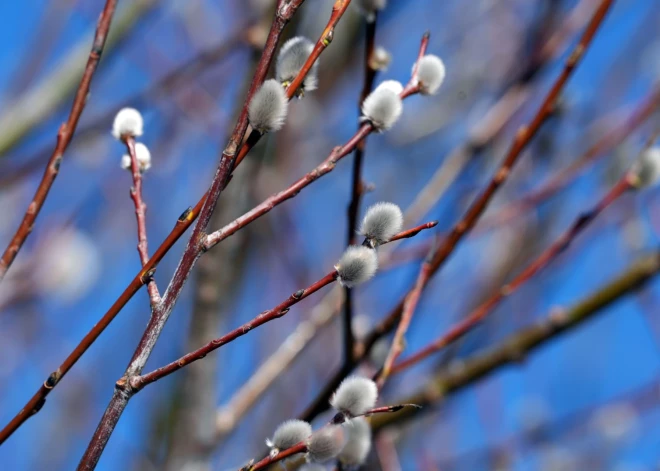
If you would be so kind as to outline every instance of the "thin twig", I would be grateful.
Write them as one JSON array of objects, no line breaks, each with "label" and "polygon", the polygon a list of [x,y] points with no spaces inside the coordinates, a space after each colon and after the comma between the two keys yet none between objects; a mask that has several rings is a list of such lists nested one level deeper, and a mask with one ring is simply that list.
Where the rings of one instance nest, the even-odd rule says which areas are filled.
[{"label": "thin twig", "polygon": [[121,386],[129,384],[130,378],[140,373],[150,355],[161,332],[195,263],[203,251],[203,243],[206,229],[220,194],[227,184],[234,166],[235,157],[248,126],[247,105],[263,82],[273,59],[276,47],[285,26],[304,0],[293,0],[287,3],[280,0],[268,36],[265,47],[258,64],[244,103],[231,136],[221,155],[215,175],[199,212],[199,216],[178,266],[159,306],[155,309],[123,377],[118,382],[112,398],[78,466],[79,471],[94,469],[120,417],[133,394],[131,388]]},{"label": "thin twig", "polygon": [[[137,223],[138,242],[137,247],[142,266],[146,265],[149,259],[148,248],[148,243],[146,223],[146,211],[147,207],[142,196],[142,175],[136,153],[135,144],[135,139],[132,137],[126,137],[125,142],[131,161],[131,171],[133,182],[133,186],[130,191],[130,196],[134,203]],[[147,284],[148,293],[152,310],[156,308],[160,302],[160,295],[155,281],[152,277]]]},{"label": "thin twig", "polygon": [[[355,245],[357,236],[357,225],[361,198],[365,190],[365,186],[362,177],[363,160],[366,143],[366,138],[358,144],[354,152],[352,174],[351,197],[347,212],[347,245]],[[372,90],[377,71],[374,67],[373,57],[375,46],[375,39],[377,20],[377,12],[373,18],[365,23],[364,73],[364,82],[358,104],[358,116],[361,116],[361,105]],[[344,288],[344,298],[342,326],[343,330],[344,361],[350,361],[353,353],[355,342],[352,323],[353,315],[353,298],[351,289]]]},{"label": "thin twig", "polygon": [[[509,336],[492,348],[475,354],[435,374],[420,392],[404,399],[403,402],[429,406],[436,404],[451,394],[478,381],[502,367],[511,364],[519,364],[531,352],[594,317],[615,302],[643,287],[647,282],[660,273],[660,252],[653,252],[632,264],[628,269],[613,280],[572,306],[565,308],[553,308],[546,318]],[[372,419],[372,427],[376,430],[416,414],[420,410],[410,409],[387,416],[379,416]],[[430,406],[424,409],[431,410]]]},{"label": "thin twig", "polygon": [[[429,266],[431,276],[436,273],[453,252],[457,245],[476,223],[499,188],[504,182],[525,148],[551,113],[566,83],[590,45],[614,0],[602,0],[581,38],[566,61],[564,67],[528,126],[520,128],[509,151],[487,187],[483,190],[451,232],[431,254]],[[307,422],[326,409],[329,397],[342,380],[369,351],[376,341],[392,329],[400,318],[406,297],[376,326],[356,350],[353,364],[344,364],[340,369],[328,382],[301,416]]]},{"label": "thin twig", "polygon": [[[87,102],[91,81],[101,57],[116,6],[117,0],[106,0],[104,8],[99,18],[91,50],[89,54],[88,60],[75,96],[67,121],[60,126],[57,136],[57,142],[40,183],[32,200],[15,234],[0,259],[0,282],[1,282],[33,228],[36,219],[58,174],[63,155],[73,138],[78,122]],[[0,444],[7,438],[0,431]]]},{"label": "thin twig", "polygon": [[[146,284],[153,275],[159,263],[184,233],[200,215],[209,194],[208,190],[194,206],[189,208],[181,214],[173,229],[157,249],[147,263],[132,280],[109,309],[85,336],[58,368],[47,379],[21,410],[0,433],[0,445],[7,438],[28,418],[38,412],[43,405],[47,396],[52,390],[102,333],[139,289]],[[305,0],[292,0],[278,8],[278,18],[290,18],[295,11]],[[187,275],[182,276],[185,270],[181,270],[176,276],[177,280],[177,286],[174,292],[178,293],[182,286],[183,280]],[[242,147],[238,157],[246,155],[251,146],[249,140]],[[248,104],[255,88],[251,87],[245,103]],[[266,43],[264,51],[274,46],[271,41]],[[299,73],[300,77],[304,71],[311,68],[312,62],[308,67],[304,67]],[[328,27],[323,33],[331,37],[333,33],[327,33]],[[194,262],[189,255],[186,263]],[[231,143],[242,140],[233,138]],[[226,162],[222,171],[226,171]],[[260,70],[264,75],[266,70]],[[233,144],[227,147],[235,148]],[[341,2],[344,6],[343,11],[347,5]],[[317,49],[323,51],[325,47]],[[333,15],[337,11],[333,9]],[[334,21],[338,21],[336,15]]]},{"label": "thin twig", "polygon": [[[589,12],[583,14],[590,2],[583,0],[568,16],[565,27],[558,30],[543,44],[542,53],[535,55],[528,65],[522,68],[517,77],[502,96],[473,127],[468,142],[459,146],[450,152],[429,182],[404,212],[404,223],[412,223],[421,219],[438,200],[469,159],[476,152],[490,145],[521,107],[530,94],[532,80],[545,65],[553,60],[567,48],[571,33],[582,28],[589,21]],[[329,324],[340,309],[340,288],[335,286],[313,309],[308,319],[300,323],[281,345],[274,351],[227,403],[218,409],[216,416],[216,441],[223,440],[265,391],[312,341],[321,329]],[[388,245],[379,250],[379,271],[389,268],[405,260],[421,260],[429,250],[429,246],[423,243],[398,256],[391,255],[397,244]]]},{"label": "thin twig", "polygon": [[627,172],[590,210],[580,215],[566,231],[560,236],[513,280],[502,287],[490,298],[477,307],[467,316],[441,337],[411,356],[394,365],[390,364],[391,374],[398,373],[412,366],[455,341],[473,329],[491,313],[502,301],[513,293],[540,271],[546,267],[568,248],[572,242],[602,211],[617,200],[628,191],[634,188],[634,177]]},{"label": "thin twig", "polygon": [[[133,377],[130,382],[131,388],[137,391],[145,386],[163,378],[195,361],[202,359],[209,353],[246,334],[251,330],[273,320],[277,319],[288,313],[291,307],[321,289],[337,280],[338,273],[334,270],[308,287],[297,291],[275,307],[263,312],[247,323],[235,329],[224,336],[214,340],[174,361],[147,374]],[[425,224],[404,233],[418,233],[422,230],[433,227],[433,224]]]},{"label": "thin twig", "polygon": [[651,116],[660,106],[660,85],[657,85],[651,93],[641,101],[639,106],[632,112],[622,124],[603,132],[600,137],[583,155],[568,166],[560,171],[539,187],[515,201],[505,206],[494,214],[483,219],[478,230],[480,232],[508,223],[513,219],[531,209],[538,206],[574,181],[585,167],[593,163],[600,157],[607,155],[606,152],[620,143]]}]

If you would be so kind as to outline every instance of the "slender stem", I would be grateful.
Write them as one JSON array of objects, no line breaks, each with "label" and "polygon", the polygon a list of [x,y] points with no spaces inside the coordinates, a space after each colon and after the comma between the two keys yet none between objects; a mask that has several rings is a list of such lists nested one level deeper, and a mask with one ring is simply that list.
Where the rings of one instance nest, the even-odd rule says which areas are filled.
[{"label": "slender stem", "polygon": [[[297,291],[275,307],[263,312],[247,323],[235,329],[222,337],[218,338],[172,362],[149,373],[139,376],[134,376],[130,382],[130,386],[136,391],[147,385],[163,378],[195,361],[202,359],[209,353],[234,340],[246,334],[253,329],[287,314],[292,306],[324,287],[336,281],[338,273],[334,270],[306,288]],[[396,235],[398,241],[400,234],[410,237],[410,233],[418,233],[422,230],[434,227],[434,223],[428,223]]]},{"label": "slender stem", "polygon": [[[347,245],[356,245],[358,218],[361,198],[365,190],[365,186],[362,180],[362,171],[366,138],[355,147],[352,172],[351,197],[347,212]],[[358,104],[358,116],[361,116],[361,105],[372,90],[377,71],[373,66],[372,57],[374,53],[377,16],[371,21],[366,21],[365,27],[364,72],[364,82]],[[352,290],[344,287],[343,321],[343,335],[344,361],[350,361],[353,354],[355,340],[352,327],[353,311],[353,303]]]},{"label": "slender stem", "polygon": [[[138,241],[137,248],[140,258],[143,267],[149,262],[148,247],[148,242],[146,224],[146,211],[147,207],[142,196],[142,175],[136,153],[135,144],[135,138],[129,137],[124,140],[131,160],[131,171],[133,182],[133,187],[131,188],[130,195],[135,207],[137,226]],[[147,284],[148,293],[152,310],[156,308],[160,302],[160,295],[155,280],[151,279]]]},{"label": "slender stem", "polygon": [[[92,78],[101,57],[116,5],[116,0],[107,0],[98,22],[90,55],[73,103],[67,122],[61,125],[59,130],[55,149],[49,160],[46,170],[33,199],[15,235],[0,259],[0,283],[32,229],[35,220],[58,173],[63,155],[73,137],[79,118],[82,113],[86,103]],[[64,373],[60,366],[42,385],[39,390],[21,410],[0,432],[0,445],[5,442],[8,437],[30,417],[38,412],[45,402],[45,398],[59,380]]]},{"label": "slender stem", "polygon": [[[454,227],[449,235],[432,251],[429,264],[431,276],[436,273],[453,252],[457,245],[477,222],[499,188],[505,181],[514,165],[521,155],[523,150],[530,142],[550,114],[566,83],[584,55],[612,5],[614,0],[602,0],[594,13],[581,38],[566,61],[562,70],[529,125],[519,129],[507,154],[491,181],[471,205],[466,213]],[[345,376],[370,350],[376,341],[393,329],[402,314],[405,298],[367,335],[363,343],[357,348],[353,365],[343,364],[339,371],[333,376],[301,416],[305,420],[310,420],[327,408],[327,400]]]},{"label": "slender stem", "polygon": [[227,145],[221,155],[215,175],[199,212],[199,216],[175,273],[157,309],[153,310],[151,318],[127,368],[123,378],[118,381],[116,390],[78,466],[79,471],[94,469],[121,415],[133,393],[130,389],[122,386],[128,384],[130,378],[140,373],[150,355],[161,332],[195,263],[201,254],[207,226],[220,194],[227,184],[234,165],[234,160],[248,125],[247,112],[248,105],[253,95],[263,82],[273,59],[275,50],[284,27],[304,0],[293,0],[287,3],[280,0],[268,36],[264,50],[257,66],[243,106]]},{"label": "slender stem", "polygon": [[[430,406],[485,377],[504,366],[518,364],[531,352],[562,335],[592,318],[617,301],[641,288],[650,280],[660,273],[660,252],[654,252],[637,261],[612,281],[603,286],[574,305],[566,308],[555,308],[541,321],[512,334],[493,348],[479,352],[461,361],[460,368],[447,368],[434,375],[420,392],[404,399],[402,402],[410,402],[424,406]],[[377,430],[385,426],[416,414],[418,410],[411,409],[394,414],[375,417],[372,421],[372,427]]]},{"label": "slender stem", "polygon": [[[142,268],[108,310],[53,373],[46,380],[4,429],[0,430],[0,445],[25,421],[39,411],[45,402],[46,397],[82,356],[114,319],[138,290],[150,280],[158,264],[185,232],[190,227],[200,214],[209,194],[208,190],[194,206],[189,208],[181,214],[173,229],[154,253],[147,264]],[[281,18],[290,18],[304,0],[293,0],[285,4],[279,0],[282,7],[278,9]],[[239,151],[238,156],[245,155],[254,144],[252,134]],[[265,48],[271,47],[272,43],[267,42]],[[250,92],[245,102],[249,104]]]},{"label": "slender stem", "polygon": [[532,262],[513,280],[502,287],[494,295],[471,312],[468,316],[451,328],[448,332],[438,339],[404,360],[390,367],[392,375],[398,373],[414,365],[458,339],[473,329],[491,313],[504,300],[540,271],[546,267],[568,248],[572,242],[602,211],[633,187],[630,174],[626,174],[604,197],[600,199],[592,209],[580,215],[569,228]]},{"label": "slender stem", "polygon": [[[67,121],[61,125],[58,132],[56,145],[46,167],[44,174],[16,232],[0,258],[0,282],[1,282],[33,228],[36,219],[58,174],[63,156],[73,137],[80,117],[86,105],[92,79],[102,54],[115,10],[117,0],[106,0],[104,8],[100,15],[88,60],[75,96]],[[0,445],[6,438],[4,431],[0,433]]]},{"label": "slender stem", "polygon": [[400,321],[398,326],[383,367],[376,380],[379,390],[383,387],[392,370],[394,363],[403,351],[404,347],[404,337],[411,323],[413,315],[418,304],[421,294],[431,275],[431,268],[430,260],[427,259],[424,263],[413,288],[406,297],[404,302]]},{"label": "slender stem", "polygon": [[554,175],[538,188],[533,190],[516,201],[508,204],[491,216],[484,218],[480,225],[479,231],[484,231],[507,223],[518,216],[542,203],[570,184],[586,166],[592,163],[602,156],[607,155],[606,151],[618,145],[651,116],[660,106],[660,84],[658,84],[652,92],[640,102],[639,106],[631,113],[623,123],[602,133],[602,137],[595,142],[583,155],[568,166]]},{"label": "slender stem", "polygon": [[338,273],[334,270],[306,288],[295,292],[284,301],[273,308],[260,314],[245,324],[195,350],[172,362],[149,373],[139,376],[135,376],[131,379],[130,386],[135,390],[140,390],[145,386],[166,376],[192,363],[205,357],[209,353],[246,334],[253,329],[287,314],[292,306],[324,287],[336,281]]}]

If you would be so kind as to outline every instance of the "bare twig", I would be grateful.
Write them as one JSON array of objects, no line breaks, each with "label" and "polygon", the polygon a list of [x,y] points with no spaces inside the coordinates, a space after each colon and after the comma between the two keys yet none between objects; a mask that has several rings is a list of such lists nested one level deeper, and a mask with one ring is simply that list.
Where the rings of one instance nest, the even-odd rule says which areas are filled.
[{"label": "bare twig", "polygon": [[504,207],[491,216],[485,217],[479,226],[479,231],[484,231],[505,224],[518,216],[542,203],[571,183],[585,167],[593,163],[600,157],[606,155],[606,151],[619,144],[654,113],[660,106],[660,85],[657,85],[651,93],[641,101],[639,106],[633,111],[621,125],[612,128],[602,133],[602,137],[595,142],[581,157],[553,176],[546,182],[526,195]]},{"label": "bare twig", "polygon": [[[4,277],[25,241],[31,232],[35,221],[58,174],[63,155],[72,139],[80,117],[86,104],[91,82],[101,57],[116,6],[116,0],[106,0],[104,8],[99,18],[91,50],[67,120],[59,128],[56,145],[46,167],[43,177],[29,206],[15,234],[0,259],[0,283]],[[4,442],[4,434],[0,431],[0,443]]]},{"label": "bare twig", "polygon": [[[131,388],[136,391],[190,364],[207,356],[211,352],[232,341],[246,334],[253,329],[287,314],[292,306],[324,287],[336,281],[338,273],[334,270],[306,288],[297,291],[291,295],[284,301],[272,309],[263,312],[247,323],[235,329],[224,336],[214,340],[200,348],[183,356],[183,357],[151,372],[140,376],[134,376],[130,382]],[[418,233],[423,229],[433,227],[433,224],[424,224],[405,233],[413,232]]]},{"label": "bare twig", "polygon": [[[354,152],[352,174],[351,197],[347,212],[347,245],[355,245],[358,219],[361,198],[365,190],[365,186],[362,177],[362,165],[366,143],[366,138],[358,144]],[[374,67],[373,57],[375,46],[375,39],[377,20],[377,11],[373,20],[365,22],[364,76],[364,84],[358,101],[358,116],[361,116],[361,105],[372,90],[377,71]],[[343,335],[344,361],[350,361],[354,347],[354,337],[352,325],[353,313],[353,307],[352,290],[345,288],[344,293],[343,318]]]},{"label": "bare twig", "polygon": [[[137,248],[140,258],[142,266],[146,265],[149,259],[148,248],[148,243],[146,223],[146,211],[147,207],[142,196],[142,175],[137,158],[135,146],[135,141],[133,137],[126,137],[125,142],[131,161],[131,171],[133,182],[133,186],[130,192],[131,198],[134,203],[137,223],[138,241]],[[160,302],[160,295],[155,281],[153,278],[148,281],[147,286],[151,307],[154,310]]]},{"label": "bare twig", "polygon": [[[525,67],[503,95],[473,127],[468,143],[459,146],[450,152],[428,183],[403,214],[405,224],[418,222],[437,201],[473,154],[485,148],[500,134],[529,96],[532,88],[531,81],[543,67],[567,48],[571,33],[580,29],[589,21],[590,0],[583,0],[568,16],[565,27],[559,29],[544,43],[541,54],[535,55]],[[340,297],[339,287],[335,287],[313,308],[308,319],[301,322],[282,344],[265,361],[227,403],[218,409],[216,419],[217,441],[226,436],[267,389],[291,364],[323,327],[327,326],[339,311]],[[379,250],[379,270],[384,270],[403,260],[421,260],[429,250],[428,244],[423,243],[397,256],[390,255],[397,244],[389,244]]]},{"label": "bare twig", "polygon": [[[430,276],[436,273],[453,252],[457,245],[476,223],[499,188],[507,178],[513,166],[546,119],[551,114],[563,88],[588,48],[612,4],[614,0],[602,0],[592,17],[584,33],[567,60],[561,72],[528,126],[520,128],[509,151],[491,181],[475,200],[461,219],[453,228],[449,235],[429,254],[430,262],[421,269],[430,271]],[[372,330],[355,354],[353,364],[346,364],[333,376],[301,417],[308,421],[327,408],[327,400],[342,380],[371,348],[375,342],[393,328],[401,316],[406,297]]]},{"label": "bare twig", "polygon": [[275,50],[284,27],[304,0],[293,0],[289,3],[280,0],[277,5],[277,10],[271,26],[263,53],[257,67],[242,109],[228,143],[222,153],[215,175],[199,212],[199,216],[178,266],[158,308],[154,310],[150,320],[122,379],[118,381],[116,390],[77,468],[83,470],[94,469],[121,415],[132,395],[131,388],[121,386],[129,384],[130,378],[140,373],[150,354],[166,322],[195,263],[203,251],[203,244],[206,229],[220,194],[227,184],[234,166],[235,159],[248,126],[248,105],[252,97],[264,80],[274,56]]},{"label": "bare twig", "polygon": [[464,335],[475,327],[492,312],[505,298],[509,296],[540,271],[547,266],[569,247],[574,239],[606,208],[629,190],[634,188],[634,177],[627,172],[590,210],[580,215],[569,228],[532,262],[513,280],[502,287],[490,298],[477,307],[466,317],[454,326],[444,335],[416,353],[393,366],[389,365],[392,374],[400,372],[426,358],[433,353],[440,350]]},{"label": "bare twig", "polygon": [[[428,406],[436,404],[451,394],[483,378],[502,367],[511,364],[519,364],[522,359],[537,348],[569,331],[598,314],[615,302],[641,288],[651,279],[660,273],[660,253],[655,252],[638,260],[623,273],[582,300],[571,307],[563,308],[554,308],[545,319],[506,338],[496,346],[483,352],[479,352],[436,374],[419,393],[406,398],[402,401]],[[415,415],[420,410],[408,409],[391,415],[374,417],[372,421],[373,428],[377,430],[390,424]],[[431,406],[424,409],[431,410]]]}]

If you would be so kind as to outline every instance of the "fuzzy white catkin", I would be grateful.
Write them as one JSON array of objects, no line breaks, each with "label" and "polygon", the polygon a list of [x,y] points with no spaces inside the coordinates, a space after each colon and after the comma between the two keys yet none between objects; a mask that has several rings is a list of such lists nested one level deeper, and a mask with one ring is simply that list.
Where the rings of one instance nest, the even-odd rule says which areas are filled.
[{"label": "fuzzy white catkin", "polygon": [[307,442],[307,453],[306,457],[309,462],[316,463],[322,463],[336,457],[342,450],[346,442],[346,434],[344,430],[341,426],[333,425],[329,425],[320,429],[311,435]]},{"label": "fuzzy white catkin", "polygon": [[404,87],[403,86],[399,81],[393,80],[387,80],[382,82],[378,85],[377,89],[386,89],[391,91],[398,95],[402,92]]},{"label": "fuzzy white catkin", "polygon": [[331,398],[330,403],[334,408],[350,417],[358,416],[366,412],[375,406],[378,396],[378,388],[374,381],[368,378],[356,376],[351,376],[344,379]]},{"label": "fuzzy white catkin", "polygon": [[417,76],[420,87],[420,93],[427,95],[433,95],[438,91],[444,80],[446,73],[445,65],[439,57],[434,55],[426,55],[420,59],[417,71]]},{"label": "fuzzy white catkin", "polygon": [[122,136],[128,136],[137,137],[143,135],[143,118],[139,111],[133,108],[123,108],[117,113],[113,122],[112,135],[117,139],[121,139]]},{"label": "fuzzy white catkin", "polygon": [[637,185],[640,187],[647,187],[657,183],[660,178],[660,147],[653,147],[643,151],[637,160],[633,165],[631,171],[638,179]]},{"label": "fuzzy white catkin", "polygon": [[284,89],[280,83],[275,79],[271,79],[264,82],[261,87],[253,96],[248,108],[248,113],[249,121],[253,128],[262,133],[277,131],[282,128],[286,118],[288,105],[288,100]]},{"label": "fuzzy white catkin", "polygon": [[[135,151],[139,169],[141,172],[145,172],[151,168],[151,156],[150,152],[148,148],[145,144],[137,142],[139,143],[135,143]],[[131,158],[129,154],[123,154],[121,162],[121,167],[127,170],[131,170]]]},{"label": "fuzzy white catkin", "polygon": [[375,89],[372,93],[367,96],[362,105],[362,112],[363,114],[362,121],[370,121],[378,131],[388,130],[394,125],[401,115],[403,108],[402,100],[396,90],[399,88],[391,81],[386,81]]},{"label": "fuzzy white catkin", "polygon": [[302,420],[292,419],[284,422],[278,426],[273,435],[272,439],[267,439],[266,443],[271,449],[271,454],[277,454],[279,451],[287,449],[300,442],[305,440],[312,435],[312,428],[310,424]]},{"label": "fuzzy white catkin", "polygon": [[371,449],[372,443],[372,434],[369,422],[364,417],[359,417],[349,421],[343,425],[347,433],[347,442],[337,458],[346,466],[358,466],[364,463]]},{"label": "fuzzy white catkin", "polygon": [[338,281],[344,286],[351,288],[364,282],[373,277],[377,270],[378,264],[378,259],[375,250],[364,246],[349,246],[335,266],[338,273]]},{"label": "fuzzy white catkin", "polygon": [[[289,83],[295,78],[302,68],[314,48],[314,44],[309,39],[299,36],[289,40],[282,46],[278,55],[275,70],[276,79],[282,83]],[[304,91],[312,91],[317,88],[318,78],[318,59],[307,74],[304,79],[301,86]]]},{"label": "fuzzy white catkin", "polygon": [[373,240],[379,244],[389,241],[395,235],[401,231],[403,224],[403,215],[401,209],[396,204],[385,202],[380,202],[369,207],[361,225],[360,233],[368,239]]},{"label": "fuzzy white catkin", "polygon": [[377,11],[381,10],[386,7],[387,0],[356,0],[356,4],[359,9],[366,18],[367,22],[373,22],[375,19],[375,15]]}]

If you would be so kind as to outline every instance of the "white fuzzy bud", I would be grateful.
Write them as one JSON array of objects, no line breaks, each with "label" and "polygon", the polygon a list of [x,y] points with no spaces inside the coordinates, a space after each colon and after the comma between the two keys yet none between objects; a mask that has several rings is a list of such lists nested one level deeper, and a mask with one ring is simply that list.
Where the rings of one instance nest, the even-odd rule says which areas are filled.
[{"label": "white fuzzy bud", "polygon": [[346,442],[346,434],[344,430],[341,426],[333,425],[329,425],[322,428],[310,436],[307,442],[307,461],[314,463],[322,463],[336,457],[342,450]]},{"label": "white fuzzy bud", "polygon": [[426,55],[419,60],[417,72],[417,77],[420,87],[420,93],[427,95],[434,95],[443,83],[446,73],[445,65],[441,59],[434,55]]},{"label": "white fuzzy bud", "polygon": [[372,93],[367,96],[362,105],[362,110],[363,116],[360,121],[370,121],[378,131],[388,130],[394,125],[401,115],[403,109],[403,105],[399,93],[403,88],[400,83],[393,81],[386,81],[375,89]]},{"label": "white fuzzy bud", "polygon": [[126,136],[137,137],[143,135],[143,118],[139,111],[133,108],[122,108],[116,115],[113,124],[112,135],[117,139],[121,139],[122,136]]},{"label": "white fuzzy bud", "polygon": [[288,101],[285,91],[281,84],[276,79],[271,79],[264,82],[261,87],[253,96],[248,108],[248,113],[249,121],[253,128],[262,133],[277,131],[282,128],[286,118],[287,113]]},{"label": "white fuzzy bud", "polygon": [[356,0],[356,4],[357,6],[368,22],[373,22],[375,19],[375,14],[380,10],[384,9],[388,0]]},{"label": "white fuzzy bud", "polygon": [[386,80],[379,84],[377,88],[375,89],[384,89],[389,90],[398,95],[402,92],[404,88],[402,84],[398,81],[394,80]]},{"label": "white fuzzy bud", "polygon": [[374,49],[369,61],[369,65],[373,70],[380,71],[386,71],[390,64],[392,60],[391,54],[384,48],[379,46]]},{"label": "white fuzzy bud", "polygon": [[359,466],[364,463],[371,449],[372,443],[372,434],[370,425],[366,419],[362,417],[358,417],[347,422],[344,426],[347,433],[347,442],[340,454],[338,455],[338,459],[346,466]]},{"label": "white fuzzy bud", "polygon": [[368,239],[372,240],[379,244],[389,241],[395,235],[401,231],[403,224],[403,215],[401,210],[397,205],[392,203],[381,202],[370,206],[361,224],[360,233]]},{"label": "white fuzzy bud", "polygon": [[312,435],[312,428],[310,424],[302,420],[292,419],[284,422],[278,426],[273,435],[273,439],[267,439],[266,443],[271,449],[271,455],[275,455],[281,451],[287,449],[300,442],[305,440]]},{"label": "white fuzzy bud", "polygon": [[344,379],[329,401],[332,407],[350,417],[354,417],[363,414],[375,406],[378,396],[378,389],[376,383],[368,378],[356,376],[351,376]]},{"label": "white fuzzy bud", "polygon": [[[145,172],[151,168],[151,156],[150,152],[148,148],[145,144],[137,142],[139,143],[135,143],[135,151],[138,165],[140,172]],[[127,170],[131,170],[131,158],[129,154],[123,154],[121,161],[121,167]]]},{"label": "white fuzzy bud", "polygon": [[[299,35],[289,40],[282,46],[278,55],[275,70],[275,75],[280,83],[287,84],[294,80],[302,68],[314,48],[314,44],[308,39]],[[318,78],[318,59],[306,75],[302,83],[301,87],[303,91],[312,91],[317,88]]]},{"label": "white fuzzy bud", "polygon": [[639,187],[645,187],[653,185],[660,180],[660,147],[654,147],[644,150],[632,167],[631,172],[637,179],[636,185]]},{"label": "white fuzzy bud", "polygon": [[373,277],[376,272],[378,265],[378,259],[375,250],[364,246],[349,246],[335,266],[339,276],[338,281],[344,286],[351,288],[368,280]]}]

